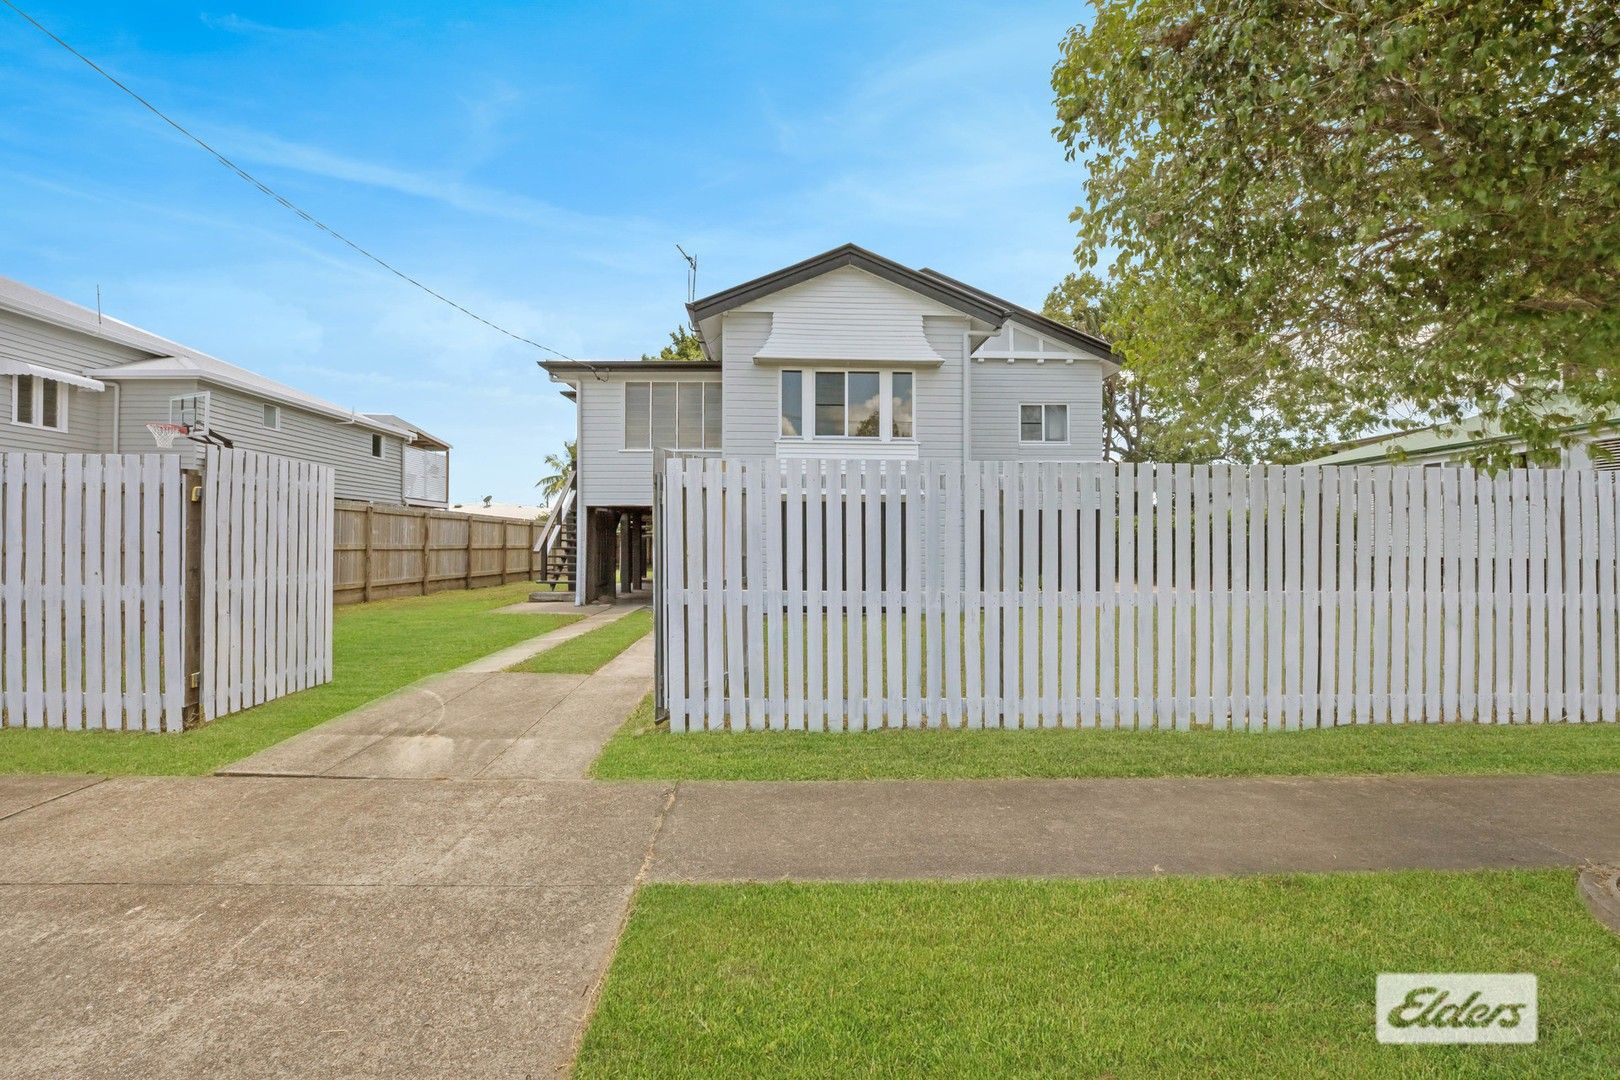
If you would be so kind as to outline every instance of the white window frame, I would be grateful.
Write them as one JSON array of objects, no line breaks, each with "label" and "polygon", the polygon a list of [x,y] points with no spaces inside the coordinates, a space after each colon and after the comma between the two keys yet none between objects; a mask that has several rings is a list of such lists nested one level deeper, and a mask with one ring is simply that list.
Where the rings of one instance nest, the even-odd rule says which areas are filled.
[{"label": "white window frame", "polygon": [[269,430],[281,431],[281,405],[273,403],[265,402],[262,406],[262,426]]},{"label": "white window frame", "polygon": [[[66,384],[34,375],[22,375],[12,374],[11,403],[12,407],[10,421],[13,425],[48,431],[65,432],[69,431],[69,409],[70,387]],[[56,425],[44,424],[44,384],[51,381],[56,387]],[[25,377],[32,380],[29,396],[32,419],[26,420],[19,419],[20,381]]]},{"label": "white window frame", "polygon": [[[700,444],[708,431],[708,386],[720,387],[720,425],[717,434],[720,446],[670,446],[662,449],[680,453],[701,452],[718,452],[723,448],[724,432],[724,381],[713,377],[698,379],[677,377],[662,379],[627,379],[622,385],[620,407],[623,420],[619,453],[650,454],[654,448],[652,434],[652,409],[653,387],[660,385],[674,385],[677,404],[680,396],[680,387],[695,385],[701,387],[702,411],[699,422]],[[632,385],[647,386],[648,414],[647,447],[626,447],[629,430],[628,403],[628,388]],[[679,436],[679,423],[676,427],[677,440]]]},{"label": "white window frame", "polygon": [[[1069,401],[1022,401],[1017,406],[1015,416],[1018,434],[1018,443],[1022,446],[1054,446],[1065,447],[1071,445],[1072,431],[1070,424],[1071,410]],[[1061,440],[1046,439],[1045,409],[1056,406],[1064,409],[1065,438]],[[1039,407],[1042,411],[1042,438],[1035,440],[1025,439],[1023,431],[1022,410],[1027,407]]]},{"label": "white window frame", "polygon": [[182,402],[196,400],[199,404],[196,414],[201,418],[200,423],[191,426],[191,434],[204,434],[208,432],[211,416],[211,391],[201,391],[192,393],[172,396],[169,400],[169,411],[168,422],[173,423],[185,423],[179,418],[177,407]]},{"label": "white window frame", "polygon": [[[858,445],[889,444],[912,445],[918,441],[919,420],[917,372],[909,368],[883,368],[864,365],[852,366],[817,366],[805,365],[780,368],[776,379],[777,413],[776,429],[778,440],[785,443],[853,443]],[[849,435],[849,410],[848,376],[852,374],[877,374],[879,378],[879,434],[875,436]],[[815,432],[815,376],[824,373],[838,373],[844,376],[845,435],[822,435]],[[782,373],[796,370],[800,375],[802,433],[798,436],[780,435],[783,412]],[[893,376],[898,373],[912,375],[912,435],[896,437],[893,432]]]}]

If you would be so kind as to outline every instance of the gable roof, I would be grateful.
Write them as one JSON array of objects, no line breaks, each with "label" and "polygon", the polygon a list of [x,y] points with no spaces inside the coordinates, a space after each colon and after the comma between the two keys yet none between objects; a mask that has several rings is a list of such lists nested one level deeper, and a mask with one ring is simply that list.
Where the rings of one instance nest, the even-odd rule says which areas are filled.
[{"label": "gable roof", "polygon": [[1011,318],[1113,365],[1120,363],[1107,341],[929,269],[915,270],[854,244],[847,244],[774,272],[689,303],[687,308],[694,326],[734,308],[843,267],[853,267],[889,281],[998,328]]},{"label": "gable roof", "polygon": [[204,380],[327,417],[352,422],[360,426],[408,438],[414,431],[409,425],[392,423],[343,407],[111,317],[97,313],[13,279],[0,277],[0,309],[149,354],[148,358],[94,370],[95,379],[152,379],[175,378]]}]

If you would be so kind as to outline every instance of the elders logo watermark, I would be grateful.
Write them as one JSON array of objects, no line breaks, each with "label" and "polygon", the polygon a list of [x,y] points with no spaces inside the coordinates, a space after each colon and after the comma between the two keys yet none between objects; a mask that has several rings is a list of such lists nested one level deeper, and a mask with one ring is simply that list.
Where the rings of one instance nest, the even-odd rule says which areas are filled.
[{"label": "elders logo watermark", "polygon": [[1537,1042],[1537,977],[1531,974],[1426,973],[1422,974],[1381,974],[1377,976],[1377,1038],[1380,1043],[1488,1043],[1517,1044]]}]

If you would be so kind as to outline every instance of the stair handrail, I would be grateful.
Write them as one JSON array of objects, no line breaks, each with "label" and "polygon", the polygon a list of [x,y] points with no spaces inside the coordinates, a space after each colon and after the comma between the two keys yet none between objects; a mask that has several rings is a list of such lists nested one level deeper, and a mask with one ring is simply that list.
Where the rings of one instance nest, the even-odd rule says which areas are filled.
[{"label": "stair handrail", "polygon": [[565,475],[563,482],[547,513],[547,520],[534,546],[533,551],[549,557],[552,544],[560,534],[560,530],[575,500],[575,469],[571,466]]}]

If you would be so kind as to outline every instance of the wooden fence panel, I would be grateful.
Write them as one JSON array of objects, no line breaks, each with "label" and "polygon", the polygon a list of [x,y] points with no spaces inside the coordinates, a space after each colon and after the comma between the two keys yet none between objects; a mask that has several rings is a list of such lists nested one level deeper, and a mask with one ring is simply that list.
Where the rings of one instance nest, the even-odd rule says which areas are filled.
[{"label": "wooden fence panel", "polygon": [[5,546],[0,559],[0,726],[161,732],[181,729],[184,694],[183,480],[178,457],[171,455],[79,455],[11,453],[0,455],[0,513]]},{"label": "wooden fence panel", "polygon": [[202,512],[200,719],[214,719],[329,681],[332,674],[331,506],[334,475],[330,467],[252,452],[208,447],[205,453]]},{"label": "wooden fence panel", "polygon": [[542,568],[542,556],[532,550],[544,523],[400,505],[364,503],[339,500],[332,510],[334,597],[337,604],[428,594],[449,589],[470,589],[535,579]]},{"label": "wooden fence panel", "polygon": [[1615,537],[1620,485],[1613,474],[1532,470],[1489,477],[1458,469],[1193,466],[671,459],[660,490],[663,700],[675,731],[756,728],[853,730],[927,726],[1301,729],[1367,723],[1592,721],[1620,719],[1620,554]]}]

